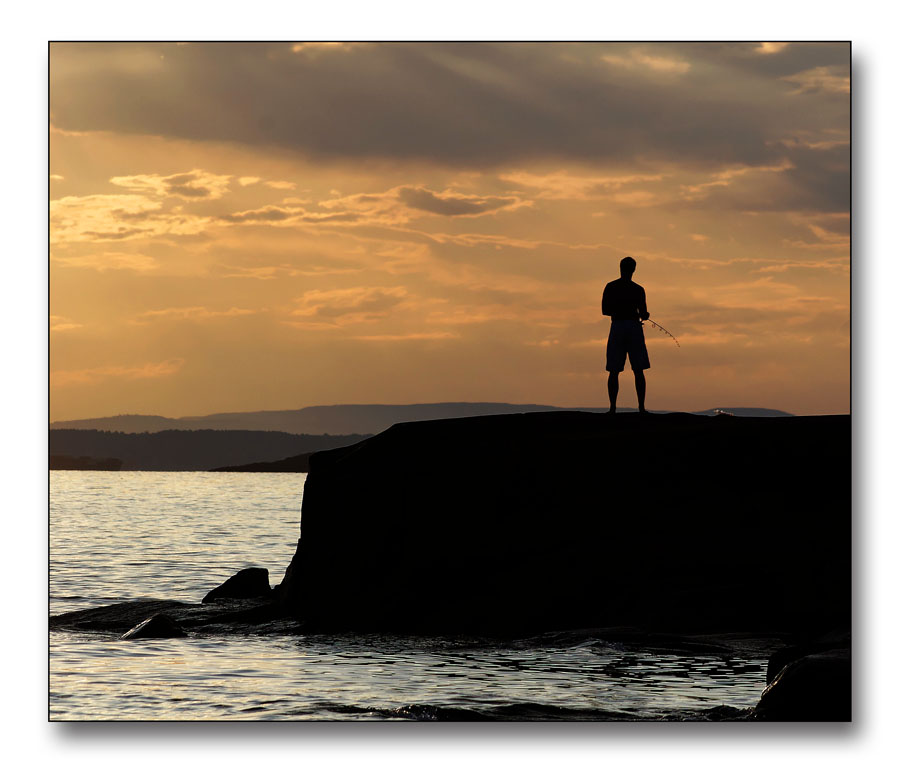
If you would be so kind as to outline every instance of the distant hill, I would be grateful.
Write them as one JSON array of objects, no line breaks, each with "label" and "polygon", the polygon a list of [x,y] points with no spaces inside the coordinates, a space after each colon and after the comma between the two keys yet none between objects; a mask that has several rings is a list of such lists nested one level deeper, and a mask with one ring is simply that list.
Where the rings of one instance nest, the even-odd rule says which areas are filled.
[{"label": "distant hill", "polygon": [[[311,406],[295,410],[225,413],[191,417],[169,418],[158,416],[126,415],[80,420],[51,422],[51,430],[65,429],[94,430],[128,433],[152,433],[167,430],[245,430],[317,435],[348,435],[361,432],[378,433],[399,422],[429,420],[500,414],[570,410],[602,413],[607,407],[592,408],[588,407],[566,408],[544,405],[452,402],[403,405],[347,405]],[[722,407],[695,412],[707,416],[723,411],[740,416],[766,417],[793,415],[782,411],[764,408]]]},{"label": "distant hill", "polygon": [[76,429],[52,429],[49,434],[50,468],[88,468],[89,464],[118,462],[123,470],[204,471],[230,465],[274,461],[312,452],[348,446],[364,439],[369,435],[299,435],[282,432],[229,430],[169,430],[152,433],[129,433]]},{"label": "distant hill", "polygon": [[722,407],[692,412],[698,415],[705,415],[709,416],[723,414],[721,413],[744,417],[780,417],[793,416],[793,414],[775,409],[739,407]]}]

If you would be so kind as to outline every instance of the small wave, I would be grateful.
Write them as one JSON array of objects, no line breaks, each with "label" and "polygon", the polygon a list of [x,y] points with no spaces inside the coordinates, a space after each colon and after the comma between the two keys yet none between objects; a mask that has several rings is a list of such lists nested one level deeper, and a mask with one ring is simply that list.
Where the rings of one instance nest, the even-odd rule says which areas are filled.
[{"label": "small wave", "polygon": [[640,716],[629,713],[587,708],[571,708],[535,703],[515,703],[477,709],[441,706],[426,704],[409,704],[394,708],[383,708],[341,704],[321,703],[316,707],[327,712],[373,718],[396,719],[423,721],[630,721],[641,720]]},{"label": "small wave", "polygon": [[719,705],[705,710],[696,710],[672,711],[663,716],[658,720],[671,721],[749,721],[752,713],[752,708],[741,709],[727,705]]}]

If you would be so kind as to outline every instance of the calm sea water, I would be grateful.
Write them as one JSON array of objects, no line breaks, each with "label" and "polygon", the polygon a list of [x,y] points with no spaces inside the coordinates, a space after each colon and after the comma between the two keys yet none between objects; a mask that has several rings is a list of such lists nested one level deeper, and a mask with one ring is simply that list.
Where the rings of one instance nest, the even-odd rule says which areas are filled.
[{"label": "calm sea water", "polygon": [[[755,705],[765,685],[765,655],[734,657],[642,651],[578,633],[562,633],[515,641],[359,636],[197,637],[167,640],[121,641],[110,635],[50,633],[50,719],[92,720],[525,719],[622,719],[699,718],[723,704],[736,711],[713,711],[722,718]],[[50,476],[50,609],[53,614],[144,597],[197,601],[232,574],[248,565],[268,567],[272,585],[279,583],[297,544],[304,475],[185,472],[55,472]]]}]

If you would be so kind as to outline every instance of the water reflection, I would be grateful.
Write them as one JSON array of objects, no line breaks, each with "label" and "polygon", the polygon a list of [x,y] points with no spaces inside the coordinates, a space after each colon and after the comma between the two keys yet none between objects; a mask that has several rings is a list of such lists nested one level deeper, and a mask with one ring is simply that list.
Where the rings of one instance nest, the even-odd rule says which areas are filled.
[{"label": "water reflection", "polygon": [[213,638],[127,642],[68,634],[53,634],[51,654],[51,712],[53,718],[190,719],[226,718],[317,719],[451,717],[459,713],[490,717],[597,717],[645,719],[663,717],[674,710],[700,712],[721,704],[744,709],[755,704],[764,685],[765,660],[623,652],[612,645],[512,649],[505,645],[397,638],[324,639],[291,637]]},{"label": "water reflection", "polygon": [[50,589],[52,614],[134,598],[160,598],[196,601],[240,569],[251,566],[267,567],[272,585],[279,583],[296,547],[305,474],[253,474],[190,472],[100,472],[56,471],[50,472]]}]

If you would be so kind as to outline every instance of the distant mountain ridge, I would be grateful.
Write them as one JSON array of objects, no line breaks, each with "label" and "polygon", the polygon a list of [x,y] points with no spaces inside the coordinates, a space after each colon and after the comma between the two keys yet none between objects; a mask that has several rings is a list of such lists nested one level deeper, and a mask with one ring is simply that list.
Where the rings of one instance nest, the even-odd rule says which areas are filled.
[{"label": "distant mountain ridge", "polygon": [[[450,402],[400,405],[350,404],[306,407],[294,410],[240,412],[170,418],[161,416],[131,414],[89,419],[50,422],[50,429],[89,429],[127,433],[153,433],[168,430],[242,430],[287,432],[291,434],[344,435],[381,432],[396,423],[499,414],[560,411],[604,412],[606,407],[577,407],[567,408],[546,405],[479,402]],[[722,407],[693,412],[702,415],[712,415],[721,411],[740,416],[770,417],[793,415],[777,409],[737,407]]]}]

